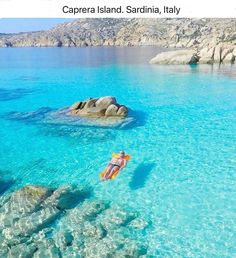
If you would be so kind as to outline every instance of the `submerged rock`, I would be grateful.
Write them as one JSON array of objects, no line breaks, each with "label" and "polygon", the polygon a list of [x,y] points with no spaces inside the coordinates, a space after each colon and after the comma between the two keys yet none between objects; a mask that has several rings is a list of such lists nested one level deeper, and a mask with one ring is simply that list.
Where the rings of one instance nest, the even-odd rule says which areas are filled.
[{"label": "submerged rock", "polygon": [[34,244],[28,244],[25,243],[17,245],[11,247],[9,251],[9,257],[26,258],[33,257],[34,254],[37,249],[37,246]]},{"label": "submerged rock", "polygon": [[59,249],[55,244],[55,242],[51,239],[47,239],[43,241],[38,243],[37,247],[37,251],[34,253],[33,258],[51,257],[56,258],[58,257],[59,258],[61,257],[61,254]]},{"label": "submerged rock", "polygon": [[148,222],[141,218],[136,218],[130,222],[129,225],[130,227],[138,229],[142,229],[146,228],[149,224]]},{"label": "submerged rock", "polygon": [[15,112],[15,111],[7,113],[4,117],[5,118],[11,120],[15,120],[29,122],[36,122],[41,121],[47,117],[52,111],[53,113],[53,109],[52,109],[48,107],[42,107],[35,111],[25,112]]},{"label": "submerged rock", "polygon": [[103,227],[107,230],[109,230],[123,226],[125,226],[137,216],[134,213],[128,212],[118,207],[112,207],[108,209],[99,217],[99,219]]},{"label": "submerged rock", "polygon": [[74,239],[72,232],[68,230],[64,230],[66,231],[61,231],[56,234],[55,236],[55,240],[56,246],[57,246],[62,250],[66,250],[67,247],[72,245],[72,243]]},{"label": "submerged rock", "polygon": [[50,189],[43,187],[29,185],[13,193],[7,202],[4,203],[0,210],[0,229],[11,226],[17,221],[21,218],[38,210],[39,209],[41,204],[52,192]]},{"label": "submerged rock", "polygon": [[83,101],[73,104],[70,108],[70,114],[73,115],[88,118],[107,118],[109,117],[122,118],[126,117],[128,113],[128,109],[126,106],[118,104],[115,98],[116,97],[106,96],[107,97],[95,98],[91,98],[88,100]]},{"label": "submerged rock", "polygon": [[144,220],[138,220],[138,215],[122,208],[100,200],[91,200],[88,194],[84,195],[85,191],[78,188],[66,186],[55,189],[50,189],[43,187],[30,185],[12,193],[9,197],[4,199],[0,212],[0,217],[3,222],[9,222],[3,224],[0,233],[0,257],[39,257],[85,257],[83,258],[96,257],[100,258],[109,257],[142,257],[147,251],[147,247],[135,239],[137,231],[144,228],[146,225]]},{"label": "submerged rock", "polygon": [[49,197],[43,202],[43,206],[51,206],[56,207],[60,210],[70,209],[76,206],[79,202],[84,200],[89,194],[89,192],[82,189],[74,188],[73,188],[69,186],[65,186],[67,187],[62,187],[55,190],[50,197]]},{"label": "submerged rock", "polygon": [[8,247],[7,246],[3,247],[0,245],[0,257],[8,257],[9,251]]},{"label": "submerged rock", "polygon": [[46,227],[57,218],[61,211],[57,209],[58,208],[52,206],[53,207],[49,207],[45,208],[33,213],[29,216],[20,218],[11,228],[4,229],[3,231],[3,235],[4,235],[6,239],[12,239],[16,237],[22,236],[25,237],[30,236],[34,233],[39,231],[42,228]]},{"label": "submerged rock", "polygon": [[104,228],[101,224],[92,223],[90,222],[86,222],[85,224],[84,222],[84,226],[83,235],[86,237],[90,237],[94,238],[99,239],[103,238],[106,234],[106,230]]},{"label": "submerged rock", "polygon": [[147,247],[143,245],[135,243],[137,242],[135,241],[132,242],[128,244],[130,245],[124,246],[126,247],[122,249],[117,251],[115,257],[125,257],[140,258],[147,253]]}]

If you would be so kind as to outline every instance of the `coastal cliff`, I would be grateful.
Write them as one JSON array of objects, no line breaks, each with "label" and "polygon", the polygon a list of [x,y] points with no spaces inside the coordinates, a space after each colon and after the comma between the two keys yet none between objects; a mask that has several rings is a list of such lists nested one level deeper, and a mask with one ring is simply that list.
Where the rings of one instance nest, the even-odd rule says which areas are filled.
[{"label": "coastal cliff", "polygon": [[222,42],[226,42],[236,45],[236,19],[185,19],[84,19],[74,20],[70,22],[63,23],[47,31],[32,32],[13,34],[0,34],[0,47],[70,47],[93,46],[134,46],[153,45],[162,47],[177,48],[187,48],[198,47],[202,48]]}]

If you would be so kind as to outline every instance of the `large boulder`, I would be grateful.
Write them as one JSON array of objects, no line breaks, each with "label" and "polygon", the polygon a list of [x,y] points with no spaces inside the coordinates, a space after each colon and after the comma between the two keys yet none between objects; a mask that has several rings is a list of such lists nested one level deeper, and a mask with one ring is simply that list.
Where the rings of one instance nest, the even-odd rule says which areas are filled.
[{"label": "large boulder", "polygon": [[200,59],[199,63],[206,64],[212,64],[214,61],[214,57],[215,47],[206,47],[202,49],[201,49],[199,54],[200,58]]},{"label": "large boulder", "polygon": [[234,48],[232,45],[226,44],[224,45],[222,45],[221,60],[222,63],[232,63],[232,65],[235,61],[235,55],[233,54]]},{"label": "large boulder", "polygon": [[105,96],[107,97],[95,98],[90,98],[89,100],[81,101],[75,103],[69,108],[70,112],[71,115],[90,118],[107,118],[109,117],[122,118],[126,117],[128,113],[128,109],[126,106],[118,104],[115,98],[116,97],[109,96]]},{"label": "large boulder", "polygon": [[116,116],[119,108],[117,105],[113,104],[112,104],[106,109],[105,116]]},{"label": "large boulder", "polygon": [[199,59],[199,58],[195,50],[175,50],[171,51],[168,51],[159,53],[157,56],[150,60],[150,63],[153,64],[194,64],[198,63]]},{"label": "large boulder", "polygon": [[222,62],[225,63],[229,63],[233,64],[235,61],[235,55],[234,57],[233,53],[228,53],[224,58]]},{"label": "large boulder", "polygon": [[96,107],[103,109],[107,109],[110,105],[115,104],[117,104],[117,102],[115,98],[110,96],[106,96],[108,97],[102,97],[96,100]]}]

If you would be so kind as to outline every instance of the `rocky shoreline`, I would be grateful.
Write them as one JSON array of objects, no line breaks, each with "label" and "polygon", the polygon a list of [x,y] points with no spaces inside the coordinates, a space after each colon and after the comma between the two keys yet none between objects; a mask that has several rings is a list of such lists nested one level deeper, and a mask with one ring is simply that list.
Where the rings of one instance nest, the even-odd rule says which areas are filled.
[{"label": "rocky shoreline", "polygon": [[83,189],[76,187],[66,186],[55,189],[40,186],[28,185],[18,190],[0,197],[0,257],[89,257],[93,258],[120,257],[146,257],[147,247],[145,244],[139,242],[135,237],[136,231],[145,230],[149,223],[142,219],[137,213],[123,209],[123,208],[103,201],[91,198],[92,193],[90,189]]},{"label": "rocky shoreline", "polygon": [[197,49],[177,50],[169,51],[160,53],[155,57],[150,60],[151,65],[152,64],[215,64],[213,63],[219,64],[223,63],[224,64],[233,64],[235,63],[236,55],[236,45],[224,44],[217,44],[219,45],[214,45],[202,48],[203,49]]}]

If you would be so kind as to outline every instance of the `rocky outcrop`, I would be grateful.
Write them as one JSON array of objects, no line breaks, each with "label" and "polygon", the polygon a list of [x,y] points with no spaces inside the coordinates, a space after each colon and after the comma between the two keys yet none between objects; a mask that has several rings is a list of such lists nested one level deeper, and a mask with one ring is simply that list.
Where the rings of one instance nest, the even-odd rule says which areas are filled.
[{"label": "rocky outcrop", "polygon": [[[1,116],[3,118],[9,120],[22,121],[22,122],[38,124],[47,125],[46,130],[50,130],[55,133],[59,135],[73,135],[73,137],[81,135],[81,131],[86,132],[81,128],[90,126],[97,127],[107,127],[124,128],[135,124],[137,127],[140,123],[136,121],[135,113],[134,110],[128,117],[128,109],[126,106],[118,104],[114,97],[100,97],[102,98],[90,99],[86,100],[77,102],[70,107],[66,107],[58,109],[54,109],[47,107],[42,107],[35,111],[21,112],[16,111],[8,112]],[[85,138],[89,138],[89,131]],[[91,135],[94,137],[94,129]]]},{"label": "rocky outcrop", "polygon": [[166,52],[162,52],[152,59],[150,61],[151,64],[194,64],[201,63],[199,64],[228,63],[233,64],[235,63],[236,55],[236,46],[234,46],[230,44],[223,44],[224,43],[221,44],[205,47],[201,49],[179,50],[175,50]]},{"label": "rocky outcrop", "polygon": [[128,109],[126,106],[118,104],[115,98],[116,97],[106,96],[108,97],[95,98],[91,98],[85,101],[81,101],[77,102],[70,107],[70,114],[73,115],[88,118],[108,118],[113,117],[118,118],[122,118],[126,117],[128,113]]},{"label": "rocky outcrop", "polygon": [[0,35],[0,47],[77,47],[86,46],[143,46],[152,45],[171,48],[192,48],[197,46],[201,49],[212,45],[216,45],[223,42],[227,42],[233,45],[236,43],[236,19],[187,19],[182,19],[80,19],[61,24],[47,31],[33,32],[14,34]]},{"label": "rocky outcrop", "polygon": [[123,257],[141,257],[147,253],[147,248],[144,243],[140,243],[135,237],[138,232],[144,229],[148,226],[148,222],[142,219],[138,214],[100,200],[90,199],[90,190],[86,190],[68,186],[55,189],[50,189],[43,187],[30,185],[8,195],[0,198],[0,257],[82,257],[86,258]]},{"label": "rocky outcrop", "polygon": [[230,44],[226,44],[222,43],[215,46],[209,46],[204,48],[199,51],[199,54],[200,58],[199,63],[205,64],[220,63],[229,63],[233,64],[235,62],[236,54],[236,45],[234,46]]},{"label": "rocky outcrop", "polygon": [[163,52],[157,55],[157,56],[150,60],[150,63],[153,64],[194,64],[198,62],[199,61],[199,57],[195,51],[193,50],[174,50],[176,51],[171,51]]}]

